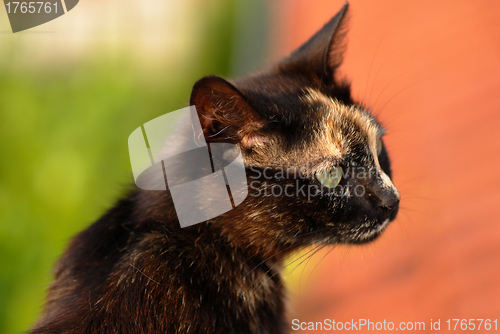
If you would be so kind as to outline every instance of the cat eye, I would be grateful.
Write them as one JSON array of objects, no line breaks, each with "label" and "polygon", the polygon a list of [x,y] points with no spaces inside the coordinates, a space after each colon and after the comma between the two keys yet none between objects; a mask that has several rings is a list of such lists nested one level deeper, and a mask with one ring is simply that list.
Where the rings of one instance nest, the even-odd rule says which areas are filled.
[{"label": "cat eye", "polygon": [[337,186],[341,180],[342,178],[342,168],[338,166],[337,166],[328,170],[320,172],[317,172],[315,175],[318,181],[324,186],[328,188],[333,188]]},{"label": "cat eye", "polygon": [[378,156],[381,154],[383,146],[381,138],[378,138],[376,143],[376,147],[377,155]]}]

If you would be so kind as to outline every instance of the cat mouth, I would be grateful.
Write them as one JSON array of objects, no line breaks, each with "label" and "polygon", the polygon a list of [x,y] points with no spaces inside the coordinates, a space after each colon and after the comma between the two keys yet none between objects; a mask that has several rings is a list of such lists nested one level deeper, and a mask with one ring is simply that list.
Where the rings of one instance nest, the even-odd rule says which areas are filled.
[{"label": "cat mouth", "polygon": [[350,238],[349,243],[362,244],[370,242],[377,238],[387,227],[392,219],[388,218],[380,223],[377,221],[373,221],[364,224],[360,226],[352,233]]},{"label": "cat mouth", "polygon": [[373,240],[373,238],[381,234],[386,228],[389,224],[391,220],[388,217],[387,219],[383,221],[383,222],[373,229],[369,231],[362,233],[358,238],[362,241],[369,241]]}]

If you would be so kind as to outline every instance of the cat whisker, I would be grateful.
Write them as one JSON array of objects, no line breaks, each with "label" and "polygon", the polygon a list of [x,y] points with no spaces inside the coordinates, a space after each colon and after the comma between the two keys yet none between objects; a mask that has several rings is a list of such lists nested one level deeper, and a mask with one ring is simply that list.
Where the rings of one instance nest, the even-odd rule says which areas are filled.
[{"label": "cat whisker", "polygon": [[[373,110],[376,110],[377,103],[384,92],[393,82],[407,73],[406,72],[398,75],[388,82],[380,92],[377,98],[373,104]],[[381,110],[379,110],[378,112],[379,114]]]},{"label": "cat whisker", "polygon": [[214,137],[221,133],[230,127],[228,126],[225,127],[216,133],[209,136],[210,137]]},{"label": "cat whisker", "polygon": [[386,62],[387,62],[398,48],[400,48],[399,44],[397,47],[393,49],[385,59],[379,68],[375,77],[372,84],[372,87],[371,87],[368,99],[369,103],[371,104],[372,93],[376,82],[379,75]]},{"label": "cat whisker", "polygon": [[299,292],[300,290],[300,286],[302,279],[303,274],[310,260],[315,254],[323,249],[323,248],[327,246],[325,245],[316,251],[310,256],[306,259],[306,263],[302,266],[302,270],[299,279]]},{"label": "cat whisker", "polygon": [[[310,242],[306,240],[302,240],[289,246],[272,255],[272,256],[265,259],[259,263],[249,271],[245,277],[246,277],[254,270],[270,259],[275,256],[283,253],[293,248],[300,248],[301,246],[310,244]],[[318,233],[318,231],[312,231],[302,234],[298,234],[294,237],[298,237],[303,238],[306,236],[313,234]],[[251,256],[250,256],[246,261],[242,263],[241,267],[257,255],[255,254]]]},{"label": "cat whisker", "polygon": [[[289,263],[283,267],[283,269],[289,266],[305,256],[307,257],[299,263],[291,272],[292,272],[297,268],[305,261],[315,254],[318,250],[319,248],[324,247],[323,245],[319,245],[315,247],[313,247],[313,248],[290,263]],[[281,286],[282,283],[286,277],[284,279],[280,280],[280,282],[277,287],[277,288]],[[279,272],[275,272],[274,274],[269,277],[270,278],[274,277],[275,275],[279,274]],[[261,284],[259,287],[262,286]],[[313,252],[312,254],[310,253]]]},{"label": "cat whisker", "polygon": [[160,283],[159,282],[155,280],[151,277],[146,274],[138,268],[132,264],[129,264],[131,267],[141,274],[147,278],[151,281],[152,281],[157,284],[160,285]]},{"label": "cat whisker", "polygon": [[[319,245],[314,248],[314,252],[311,254],[305,259],[298,264],[284,277],[283,278],[279,284],[278,287],[281,286],[284,281],[303,263],[313,256],[322,249],[327,246],[326,244],[324,245]],[[300,285],[300,280],[299,283]]]},{"label": "cat whisker", "polygon": [[[332,250],[336,248],[337,247],[330,247],[330,248],[326,253],[326,254],[322,256],[320,260],[314,265],[309,274],[308,279],[309,280],[312,274],[316,268],[319,264],[321,262],[329,255]],[[299,280],[299,290],[300,288],[300,284],[301,278]],[[303,269],[301,276],[301,277],[304,271]],[[324,246],[322,249],[325,248]],[[305,266],[304,267],[305,269]]]},{"label": "cat whisker", "polygon": [[[283,269],[291,265],[299,260],[304,257],[307,257],[299,263],[296,268],[293,269],[292,272],[305,261],[315,254],[319,249],[324,247],[327,245],[319,245],[317,246],[312,248],[312,249],[301,255],[297,258],[283,267]],[[275,272],[271,276],[267,277],[266,275],[278,264],[284,261],[285,258],[281,258],[267,270],[262,278],[260,278],[261,281],[265,279],[270,279],[274,277],[276,275],[280,273],[280,271]],[[254,289],[260,289],[263,285],[263,283],[261,283]],[[245,294],[249,289],[253,287],[251,286],[245,290]],[[279,283],[277,287],[281,287],[281,282],[280,284]]]},{"label": "cat whisker", "polygon": [[379,41],[376,48],[370,64],[366,81],[365,92],[363,99],[364,102],[366,99],[366,95],[368,91],[368,88],[371,71],[378,51],[382,41],[385,35],[385,32],[384,34]]},{"label": "cat whisker", "polygon": [[[396,97],[403,92],[412,87],[416,85],[431,79],[430,77],[428,78],[424,78],[420,80],[418,80],[404,87],[391,97],[383,106],[380,110],[378,110],[379,113],[383,111],[386,106]],[[393,116],[402,113],[404,113],[404,111],[401,111],[397,113],[392,113]],[[400,74],[398,77],[401,76]],[[407,73],[402,73],[405,74]],[[379,96],[380,97],[381,93]]]},{"label": "cat whisker", "polygon": [[[274,257],[275,256],[284,252],[294,247],[299,247],[305,244],[307,244],[307,242],[303,241],[305,242],[302,242],[297,245],[295,244],[285,248],[280,251],[272,256],[266,258],[259,263],[254,267],[248,271],[248,272],[245,276],[245,278],[257,268],[259,267],[267,261]],[[239,267],[241,267],[246,263],[252,258],[256,256],[255,254],[248,259]],[[278,260],[282,260],[284,258],[282,258]]]},{"label": "cat whisker", "polygon": [[[306,256],[312,252],[312,250],[311,250],[303,254],[296,259],[295,259],[290,263],[289,263],[282,268],[285,268],[297,261],[305,256]],[[278,264],[284,261],[285,259],[286,258],[281,258],[267,270],[264,274],[266,274],[266,275]],[[272,278],[276,273],[272,275],[269,277]]]},{"label": "cat whisker", "polygon": [[423,211],[413,209],[406,206],[400,206],[400,208],[402,211],[403,212],[411,212],[418,213],[424,215],[428,217],[431,217],[431,215]]}]

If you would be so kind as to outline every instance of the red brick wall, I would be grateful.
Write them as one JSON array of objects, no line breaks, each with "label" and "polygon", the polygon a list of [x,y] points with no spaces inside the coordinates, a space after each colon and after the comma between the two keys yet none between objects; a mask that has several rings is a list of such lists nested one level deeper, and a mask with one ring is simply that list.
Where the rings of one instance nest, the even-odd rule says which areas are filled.
[{"label": "red brick wall", "polygon": [[[321,253],[304,268],[299,268],[290,277],[290,287],[293,291],[291,316],[302,321],[321,321],[326,318],[345,320],[364,318],[374,321],[425,321],[427,331],[430,319],[441,319],[442,331],[447,318],[500,318],[500,7],[500,1],[429,1],[360,1],[352,0],[350,4],[350,28],[347,53],[341,71],[352,83],[354,96],[371,106],[388,129],[386,141],[393,162],[394,180],[402,195],[401,211],[398,218],[375,244],[359,247],[339,247],[314,266],[327,252]],[[343,0],[283,0],[278,2],[275,23],[280,36],[275,53],[286,54],[306,40],[342,7]]]}]

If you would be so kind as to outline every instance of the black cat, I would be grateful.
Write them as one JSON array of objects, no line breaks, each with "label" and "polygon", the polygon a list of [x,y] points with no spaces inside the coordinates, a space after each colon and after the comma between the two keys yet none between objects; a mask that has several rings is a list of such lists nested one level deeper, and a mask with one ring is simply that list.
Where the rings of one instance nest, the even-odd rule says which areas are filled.
[{"label": "black cat", "polygon": [[336,71],[341,62],[342,38],[345,32],[347,5],[308,41],[281,62],[255,75],[229,81],[213,76],[203,78],[194,85],[190,103],[196,107],[207,143],[224,142],[236,144],[241,150],[244,159],[249,187],[248,196],[240,205],[220,216],[186,228],[180,227],[169,191],[134,190],[99,220],[75,238],[56,268],[56,278],[50,289],[45,312],[30,333],[234,333],[279,334],[290,328],[285,319],[284,290],[279,272],[283,258],[291,252],[305,246],[368,242],[377,237],[396,216],[401,196],[392,183],[388,156],[381,139],[384,132],[370,112],[351,100],[349,85],[336,79]]}]

